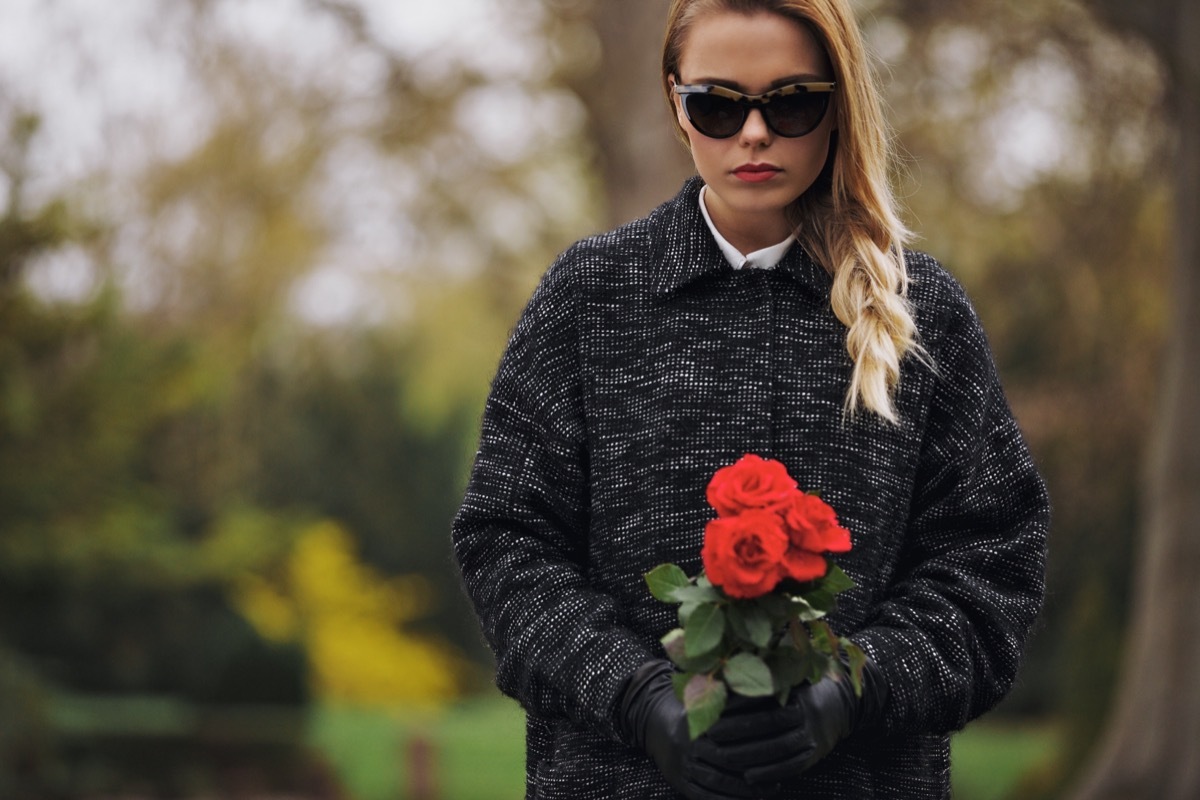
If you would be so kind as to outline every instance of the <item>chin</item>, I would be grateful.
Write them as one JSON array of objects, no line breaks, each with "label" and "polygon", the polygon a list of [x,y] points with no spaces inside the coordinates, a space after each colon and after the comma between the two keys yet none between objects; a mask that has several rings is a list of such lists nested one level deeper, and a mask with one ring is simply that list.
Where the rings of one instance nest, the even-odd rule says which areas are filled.
[{"label": "chin", "polygon": [[807,187],[781,186],[765,190],[759,187],[748,187],[746,192],[738,192],[738,196],[730,198],[730,206],[740,212],[758,214],[772,212],[780,212],[789,206],[806,191]]}]

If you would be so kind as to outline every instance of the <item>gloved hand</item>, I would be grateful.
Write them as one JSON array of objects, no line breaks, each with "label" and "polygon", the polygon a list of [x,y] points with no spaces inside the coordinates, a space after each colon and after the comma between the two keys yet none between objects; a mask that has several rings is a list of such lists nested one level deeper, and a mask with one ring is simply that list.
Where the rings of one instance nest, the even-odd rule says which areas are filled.
[{"label": "gloved hand", "polygon": [[719,748],[705,735],[694,741],[690,741],[685,709],[675,694],[671,679],[672,667],[667,661],[651,661],[639,668],[627,683],[618,707],[619,723],[629,740],[648,753],[669,784],[689,800],[738,800],[761,797],[761,790],[749,785],[739,770],[727,768],[721,764]]},{"label": "gloved hand", "polygon": [[721,718],[707,733],[718,751],[710,757],[727,768],[743,771],[748,783],[760,786],[780,785],[794,779],[830,753],[836,744],[856,730],[878,724],[887,698],[887,684],[877,666],[868,659],[863,672],[863,691],[861,697],[856,696],[848,676],[826,677],[814,684],[805,684],[795,689],[786,705],[781,706],[773,699],[751,701],[733,697]]}]

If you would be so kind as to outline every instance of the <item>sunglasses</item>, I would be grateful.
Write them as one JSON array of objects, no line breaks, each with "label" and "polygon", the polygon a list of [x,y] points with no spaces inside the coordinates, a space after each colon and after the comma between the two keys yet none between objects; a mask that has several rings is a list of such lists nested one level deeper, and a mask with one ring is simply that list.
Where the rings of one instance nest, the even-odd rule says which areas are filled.
[{"label": "sunglasses", "polygon": [[828,109],[830,96],[836,87],[836,82],[804,82],[784,86],[759,95],[749,95],[721,86],[707,84],[675,85],[672,91],[681,96],[684,112],[695,129],[707,137],[721,139],[732,137],[741,130],[752,108],[759,108],[768,128],[777,135],[787,138],[801,137],[812,132],[822,121]]}]

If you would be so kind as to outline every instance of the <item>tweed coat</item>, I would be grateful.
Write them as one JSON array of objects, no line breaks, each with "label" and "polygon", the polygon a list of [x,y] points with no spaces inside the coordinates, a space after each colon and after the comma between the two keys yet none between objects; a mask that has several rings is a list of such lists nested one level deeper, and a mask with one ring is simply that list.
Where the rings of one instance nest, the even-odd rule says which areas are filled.
[{"label": "tweed coat", "polygon": [[642,575],[665,561],[697,574],[704,526],[713,515],[703,491],[713,472],[748,452],[780,460],[804,490],[819,489],[852,534],[853,549],[836,560],[859,586],[842,595],[830,623],[874,658],[890,686],[883,727],[849,737],[781,796],[791,798],[949,797],[949,734],[994,705],[1014,682],[1026,635],[1042,603],[1048,498],[1003,393],[980,323],[961,287],[929,255],[907,254],[917,327],[933,366],[911,357],[904,361],[896,402],[902,422],[892,426],[867,413],[846,419],[842,408],[851,372],[844,327],[830,311],[830,276],[797,244],[774,270],[730,268],[697,207],[700,181],[696,178],[647,217],[572,246],[549,268],[512,333],[485,407],[479,451],[451,534],[463,581],[497,661],[497,685],[527,711],[527,798],[675,798],[647,756],[621,739],[613,709],[624,682],[646,660],[663,656],[658,639],[676,624],[674,608],[651,598]]}]

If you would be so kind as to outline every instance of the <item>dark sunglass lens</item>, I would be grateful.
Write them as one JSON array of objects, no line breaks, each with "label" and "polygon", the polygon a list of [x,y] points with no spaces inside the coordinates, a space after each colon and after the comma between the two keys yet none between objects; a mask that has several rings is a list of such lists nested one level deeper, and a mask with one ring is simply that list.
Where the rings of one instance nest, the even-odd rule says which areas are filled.
[{"label": "dark sunglass lens", "polygon": [[724,97],[704,94],[688,94],[684,100],[686,113],[695,128],[704,135],[715,138],[726,138],[735,135],[744,122],[745,114],[736,102]]},{"label": "dark sunglass lens", "polygon": [[771,125],[780,136],[795,137],[807,134],[819,125],[826,111],[829,97],[828,93],[799,93],[775,98],[767,105],[766,109]]}]

